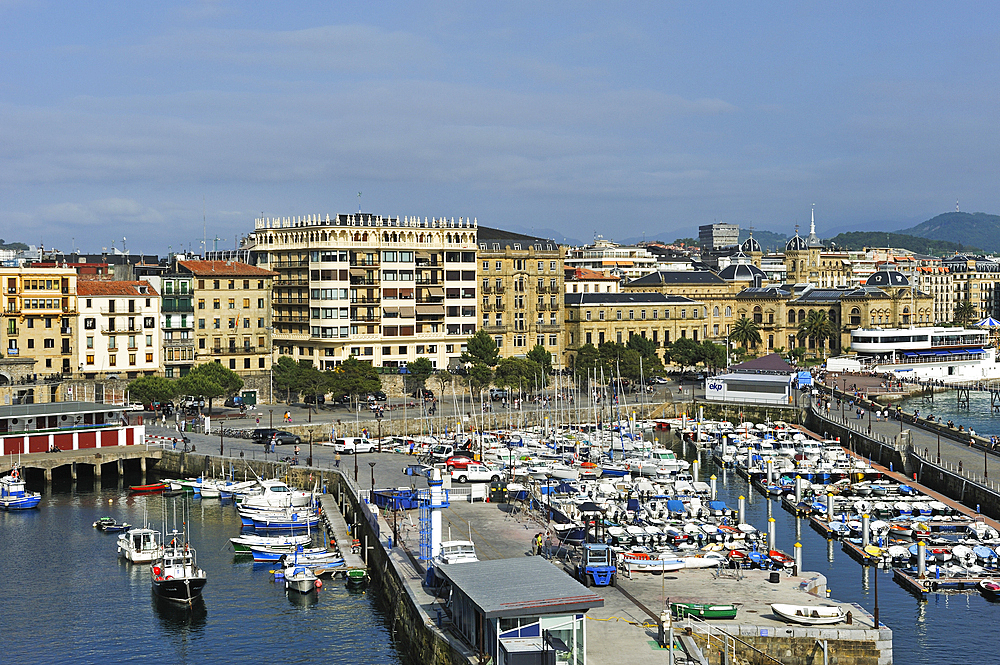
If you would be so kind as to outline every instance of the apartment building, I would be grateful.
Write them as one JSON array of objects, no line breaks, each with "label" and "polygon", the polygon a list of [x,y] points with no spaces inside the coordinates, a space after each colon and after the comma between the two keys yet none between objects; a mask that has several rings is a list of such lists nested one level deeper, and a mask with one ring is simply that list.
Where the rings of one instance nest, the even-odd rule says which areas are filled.
[{"label": "apartment building", "polygon": [[[185,279],[190,278],[194,308],[193,348],[194,364],[217,361],[239,374],[251,374],[269,371],[272,363],[272,307],[271,303],[274,272],[236,261],[181,260],[177,262],[178,280],[165,279],[174,282],[172,289],[182,289],[174,294],[174,308],[186,309],[188,299],[182,290]],[[189,322],[186,311],[171,312],[171,331],[175,332],[174,323],[184,324],[176,332],[183,332]],[[173,316],[179,316],[181,321],[174,321]],[[171,348],[186,348],[183,344]]]},{"label": "apartment building", "polygon": [[80,280],[77,285],[80,324],[76,338],[79,350],[78,369],[86,378],[116,375],[120,378],[134,379],[141,375],[159,374],[161,367],[160,302],[157,291],[147,281],[116,281]]},{"label": "apartment building", "polygon": [[[176,264],[144,277],[161,296],[160,326],[162,330],[162,357],[164,377],[175,378],[187,375],[194,365],[195,355],[195,338],[194,277],[190,272],[180,273]],[[137,275],[142,267],[136,266]]]},{"label": "apartment building", "polygon": [[564,260],[567,268],[585,268],[621,278],[634,279],[658,270],[659,257],[644,247],[636,246],[623,246],[598,236],[593,244],[580,247],[568,248]]},{"label": "apartment building", "polygon": [[585,268],[568,268],[564,269],[565,293],[616,293],[620,291],[620,279],[603,273]]},{"label": "apartment building", "polygon": [[274,337],[279,353],[301,360],[308,360],[321,369],[331,369],[351,355],[380,367],[402,367],[419,357],[427,357],[435,367],[442,369],[458,363],[468,337],[475,333],[478,320],[477,265],[477,221],[469,218],[385,217],[367,213],[255,219],[255,228],[241,244],[256,265],[274,271]]},{"label": "apartment building", "polygon": [[47,267],[0,267],[5,302],[3,308],[2,351],[8,358],[31,358],[36,360],[32,373],[42,376],[72,373],[77,352],[74,337],[77,315],[77,274],[72,268]]},{"label": "apartment building", "polygon": [[972,257],[964,255],[957,255],[942,261],[943,267],[947,268],[951,276],[952,283],[951,294],[951,311],[945,320],[950,321],[954,319],[954,308],[961,300],[969,300],[977,310],[972,322],[991,316],[995,318],[1000,315],[1000,263],[993,259],[984,257]]},{"label": "apartment building", "polygon": [[536,345],[540,345],[553,354],[555,364],[560,363],[563,353],[563,337],[562,333],[564,276],[563,257],[559,246],[551,240],[480,226],[478,230],[478,268],[481,297],[480,308],[482,328],[493,337],[502,357],[523,356]]}]

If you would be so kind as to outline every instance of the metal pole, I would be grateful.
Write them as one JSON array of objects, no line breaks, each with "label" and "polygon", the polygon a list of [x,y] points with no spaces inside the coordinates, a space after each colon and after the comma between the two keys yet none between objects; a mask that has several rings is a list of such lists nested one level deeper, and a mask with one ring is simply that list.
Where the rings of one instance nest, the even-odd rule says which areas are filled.
[{"label": "metal pole", "polygon": [[940,436],[940,431],[938,431],[937,434],[937,463],[940,464],[941,462],[941,451],[940,447],[941,443]]},{"label": "metal pole", "polygon": [[273,430],[273,409],[269,409],[269,428]]},{"label": "metal pole", "polygon": [[354,461],[354,478],[356,485],[358,481],[358,474],[357,453],[357,449],[356,445],[353,453]]},{"label": "metal pole", "polygon": [[382,452],[381,447],[382,443],[381,422],[381,417],[376,419],[378,424],[378,435],[379,439],[378,448],[378,452],[380,453]]},{"label": "metal pole", "polygon": [[371,490],[370,501],[374,506],[375,500],[374,487],[375,485],[374,468],[377,462],[368,462],[371,469]]},{"label": "metal pole", "polygon": [[878,585],[879,569],[876,565],[874,572],[874,593],[875,597],[874,612],[874,628],[878,630],[880,623],[879,615],[878,592]]},{"label": "metal pole", "polygon": [[739,524],[745,524],[745,497],[741,495],[738,500],[738,514]]},{"label": "metal pole", "polygon": [[309,436],[309,453],[308,466],[312,467],[313,463],[313,438],[311,430]]}]

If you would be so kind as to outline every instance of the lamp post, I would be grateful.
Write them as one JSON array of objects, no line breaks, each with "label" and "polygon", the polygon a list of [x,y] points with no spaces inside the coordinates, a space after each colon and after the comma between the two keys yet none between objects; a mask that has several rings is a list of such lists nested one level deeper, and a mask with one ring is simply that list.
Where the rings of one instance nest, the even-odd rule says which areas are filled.
[{"label": "lamp post", "polygon": [[269,409],[269,428],[273,429],[273,409]]},{"label": "lamp post", "polygon": [[940,430],[938,430],[937,435],[937,462],[939,465],[941,461],[940,448],[941,443],[940,434]]},{"label": "lamp post", "polygon": [[312,467],[313,463],[313,436],[311,430],[309,436],[309,451],[308,466]]},{"label": "lamp post", "polygon": [[371,469],[371,489],[370,500],[373,505],[375,503],[374,486],[375,484],[374,469],[376,462],[368,462]]},{"label": "lamp post", "polygon": [[988,455],[988,446],[984,444],[983,448],[984,450],[984,477],[983,475],[984,485],[988,480],[988,471],[987,467]]},{"label": "lamp post", "polygon": [[382,442],[381,423],[382,419],[381,414],[375,418],[378,424],[378,452],[380,453],[382,452],[381,448]]}]

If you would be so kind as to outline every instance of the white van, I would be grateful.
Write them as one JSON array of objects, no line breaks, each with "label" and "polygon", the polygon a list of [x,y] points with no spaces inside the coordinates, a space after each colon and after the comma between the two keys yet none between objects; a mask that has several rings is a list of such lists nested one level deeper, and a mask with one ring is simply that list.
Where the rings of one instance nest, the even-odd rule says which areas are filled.
[{"label": "white van", "polygon": [[351,454],[355,454],[359,452],[367,452],[371,453],[377,451],[377,444],[364,437],[346,437],[335,439],[333,446],[336,452]]}]

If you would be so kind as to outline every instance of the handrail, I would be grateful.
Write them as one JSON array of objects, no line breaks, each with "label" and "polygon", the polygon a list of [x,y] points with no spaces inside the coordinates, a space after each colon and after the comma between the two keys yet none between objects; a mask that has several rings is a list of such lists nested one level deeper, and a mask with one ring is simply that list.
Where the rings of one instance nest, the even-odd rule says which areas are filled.
[{"label": "handrail", "polygon": [[[698,622],[694,625],[703,624],[707,630],[704,634],[711,645],[712,633],[713,629],[724,635],[732,640],[741,644],[769,662],[778,665],[784,665],[781,661],[773,657],[738,637],[718,627],[701,620],[689,614],[685,617],[689,623]],[[720,638],[715,638],[720,640],[723,644],[723,648],[729,649],[727,643]]]}]

